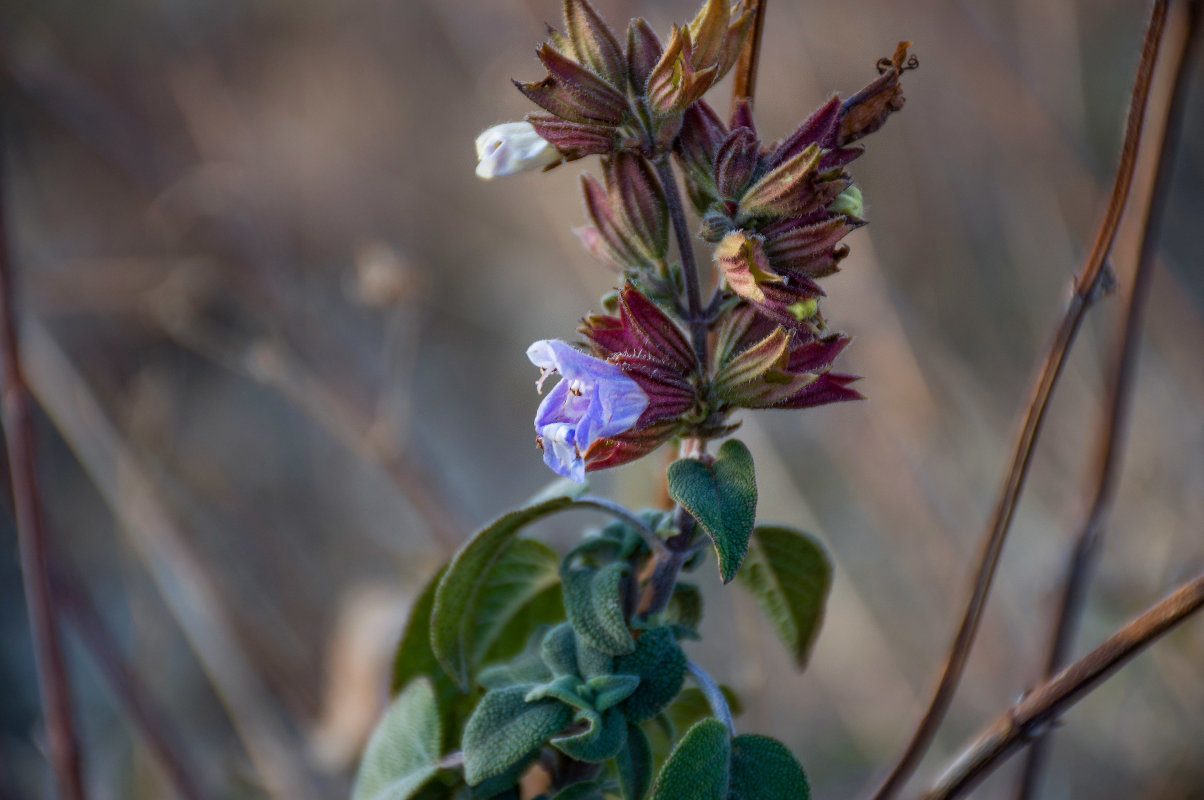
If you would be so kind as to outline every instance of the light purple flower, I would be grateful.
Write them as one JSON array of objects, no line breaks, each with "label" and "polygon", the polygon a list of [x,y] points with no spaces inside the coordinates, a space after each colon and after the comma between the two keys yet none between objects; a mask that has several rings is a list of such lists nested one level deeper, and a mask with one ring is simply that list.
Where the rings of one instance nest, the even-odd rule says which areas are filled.
[{"label": "light purple flower", "polygon": [[637,383],[612,364],[585,354],[558,340],[540,340],[531,345],[527,352],[528,358],[543,371],[537,387],[554,371],[562,376],[540,405],[535,420],[535,428],[542,444],[545,463],[556,473],[584,483],[587,451],[595,441],[624,433],[634,426],[648,406],[649,398]]}]

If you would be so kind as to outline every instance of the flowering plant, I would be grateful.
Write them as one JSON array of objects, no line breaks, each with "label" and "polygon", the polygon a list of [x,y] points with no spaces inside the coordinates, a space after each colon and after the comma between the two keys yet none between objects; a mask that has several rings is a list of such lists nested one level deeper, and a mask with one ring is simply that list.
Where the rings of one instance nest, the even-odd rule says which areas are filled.
[{"label": "flowering plant", "polygon": [[[535,342],[526,355],[541,371],[538,386],[557,374],[534,419],[545,463],[564,480],[476,534],[430,583],[414,607],[394,664],[395,699],[370,743],[357,781],[356,798],[698,798],[807,798],[804,769],[783,745],[765,736],[735,733],[732,715],[739,703],[687,657],[680,642],[698,638],[702,596],[679,575],[698,569],[713,548],[724,583],[738,577],[763,607],[801,669],[819,627],[832,569],[819,541],[791,528],[755,524],[757,493],[752,456],[733,433],[739,409],[795,409],[860,398],[850,376],[832,368],[850,338],[832,330],[820,311],[821,279],[837,271],[848,249],[839,242],[863,223],[861,195],[846,168],[863,151],[858,142],[903,105],[900,77],[917,64],[902,42],[866,88],[847,98],[831,97],[780,143],[761,142],[748,97],[739,96],[726,122],[702,96],[736,64],[755,25],[752,4],[707,0],[695,18],[662,42],[642,19],[630,23],[624,45],[587,0],[564,0],[564,33],[553,30],[536,52],[548,75],[516,86],[541,110],[488,130],[476,140],[482,178],[543,169],[600,155],[603,179],[582,179],[588,224],[577,231],[587,251],[616,272],[618,285],[580,325],[577,344],[554,339]],[[675,508],[634,511],[585,492],[586,473],[631,462],[673,440],[681,450],[665,477]],[[538,518],[572,509],[604,511],[612,520],[562,556],[519,532]],[[698,240],[712,247],[713,272],[700,273],[673,162],[700,223]],[[713,455],[707,444],[726,439]]]}]

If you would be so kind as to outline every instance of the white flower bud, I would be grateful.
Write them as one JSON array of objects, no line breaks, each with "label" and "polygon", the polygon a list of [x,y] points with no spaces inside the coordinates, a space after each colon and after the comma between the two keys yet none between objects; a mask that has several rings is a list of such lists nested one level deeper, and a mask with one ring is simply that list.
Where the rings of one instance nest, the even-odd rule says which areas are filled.
[{"label": "white flower bud", "polygon": [[562,157],[556,147],[537,134],[534,127],[529,122],[511,122],[492,126],[476,138],[476,148],[479,161],[476,170],[477,177],[485,180],[526,171],[538,170],[558,162]]}]

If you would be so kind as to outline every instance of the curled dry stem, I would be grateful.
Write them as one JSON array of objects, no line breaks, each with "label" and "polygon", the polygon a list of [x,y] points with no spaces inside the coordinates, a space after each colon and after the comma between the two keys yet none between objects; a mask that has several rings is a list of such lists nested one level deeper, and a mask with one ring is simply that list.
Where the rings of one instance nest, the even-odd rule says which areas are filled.
[{"label": "curled dry stem", "polygon": [[1146,30],[1136,80],[1131,96],[1121,156],[1108,205],[1084,267],[1075,284],[1074,291],[1041,366],[1014,447],[1012,459],[978,553],[976,567],[963,614],[928,707],[914,731],[906,748],[885,780],[871,796],[876,800],[893,798],[914,771],[930,745],[952,701],[973,644],[1008,530],[1028,473],[1034,449],[1042,429],[1048,405],[1085,314],[1104,287],[1104,268],[1128,197],[1140,142],[1152,75],[1165,28],[1168,0],[1155,0]]}]

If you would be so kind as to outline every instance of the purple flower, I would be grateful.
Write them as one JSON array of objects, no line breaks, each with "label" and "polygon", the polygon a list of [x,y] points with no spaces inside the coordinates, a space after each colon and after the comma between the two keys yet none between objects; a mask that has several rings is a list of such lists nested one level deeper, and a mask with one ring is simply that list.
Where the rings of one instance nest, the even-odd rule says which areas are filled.
[{"label": "purple flower", "polygon": [[618,366],[585,354],[560,340],[541,340],[531,345],[527,352],[528,358],[543,371],[537,387],[553,372],[563,376],[541,403],[535,419],[535,425],[546,463],[554,472],[577,482],[584,482],[588,452],[593,443],[625,433],[635,425],[649,404],[649,398],[636,381],[624,374]]}]

